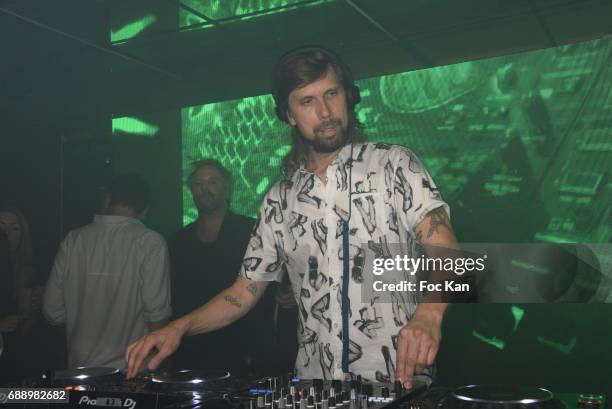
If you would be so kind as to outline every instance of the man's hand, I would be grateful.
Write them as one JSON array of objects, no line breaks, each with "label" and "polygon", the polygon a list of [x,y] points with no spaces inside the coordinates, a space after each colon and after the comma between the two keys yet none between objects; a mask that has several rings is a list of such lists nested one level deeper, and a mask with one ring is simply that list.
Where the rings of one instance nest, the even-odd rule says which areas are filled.
[{"label": "man's hand", "polygon": [[158,330],[146,335],[128,347],[126,351],[125,357],[127,364],[127,379],[131,378],[137,375],[140,368],[143,362],[155,347],[158,352],[153,356],[148,365],[149,370],[153,370],[166,358],[177,350],[185,330],[179,325],[175,321]]},{"label": "man's hand", "polygon": [[419,374],[424,372],[425,368],[432,366],[438,351],[441,340],[441,328],[442,318],[446,304],[421,304],[417,309],[407,325],[400,329],[397,345],[396,364],[396,371],[395,378],[401,381],[406,389],[411,389],[413,375]]}]

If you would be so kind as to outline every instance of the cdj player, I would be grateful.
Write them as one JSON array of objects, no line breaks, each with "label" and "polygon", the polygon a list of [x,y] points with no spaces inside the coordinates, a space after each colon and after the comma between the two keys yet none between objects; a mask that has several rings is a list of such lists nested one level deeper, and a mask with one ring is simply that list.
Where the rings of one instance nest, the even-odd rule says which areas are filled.
[{"label": "cdj player", "polygon": [[39,379],[17,385],[4,385],[0,389],[4,394],[8,390],[41,390],[47,388],[66,392],[65,400],[61,402],[24,401],[20,403],[4,403],[0,393],[0,407],[19,408],[87,408],[168,409],[172,408],[211,409],[605,409],[605,398],[601,395],[554,394],[546,389],[522,387],[498,387],[471,385],[453,389],[433,385],[429,377],[415,376],[413,389],[405,390],[399,382],[391,383],[368,382],[358,378],[351,381],[325,380],[320,379],[304,380],[286,376],[249,380],[234,378],[227,372],[209,372],[186,370],[144,375],[129,380],[119,371],[113,368],[78,368],[73,370],[58,371],[45,375]]}]

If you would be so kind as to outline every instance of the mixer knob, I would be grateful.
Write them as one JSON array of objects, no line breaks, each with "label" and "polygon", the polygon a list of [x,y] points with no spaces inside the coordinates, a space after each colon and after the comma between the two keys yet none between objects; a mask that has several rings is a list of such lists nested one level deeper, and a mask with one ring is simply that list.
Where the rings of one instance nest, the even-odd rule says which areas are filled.
[{"label": "mixer knob", "polygon": [[381,394],[383,398],[389,398],[390,394],[389,392],[389,388],[385,386],[384,385],[381,389]]},{"label": "mixer knob", "polygon": [[335,409],[336,407],[336,401],[334,396],[330,396],[328,399],[328,408],[331,409]]},{"label": "mixer knob", "polygon": [[314,402],[314,397],[313,395],[309,395],[307,399],[307,408],[314,408],[315,404],[314,406],[315,400]]},{"label": "mixer knob", "polygon": [[348,404],[349,402],[349,396],[347,392],[343,390],[340,395],[341,400],[343,404]]}]

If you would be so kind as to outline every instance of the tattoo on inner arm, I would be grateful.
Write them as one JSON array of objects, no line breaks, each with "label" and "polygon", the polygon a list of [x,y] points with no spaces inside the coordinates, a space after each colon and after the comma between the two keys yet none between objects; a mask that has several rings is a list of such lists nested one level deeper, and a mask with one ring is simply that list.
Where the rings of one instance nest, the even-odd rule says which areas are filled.
[{"label": "tattoo on inner arm", "polygon": [[248,292],[254,296],[256,296],[257,292],[257,285],[253,282],[248,285],[247,288],[246,288]]},{"label": "tattoo on inner arm", "polygon": [[448,216],[444,208],[440,207],[429,213],[428,217],[430,220],[430,224],[429,229],[427,235],[428,238],[432,236],[434,233],[438,233],[439,227],[443,227],[449,230],[452,230]]},{"label": "tattoo on inner arm", "polygon": [[238,308],[241,308],[242,306],[243,305],[239,302],[237,297],[230,295],[226,295],[224,298],[227,302],[234,306]]}]

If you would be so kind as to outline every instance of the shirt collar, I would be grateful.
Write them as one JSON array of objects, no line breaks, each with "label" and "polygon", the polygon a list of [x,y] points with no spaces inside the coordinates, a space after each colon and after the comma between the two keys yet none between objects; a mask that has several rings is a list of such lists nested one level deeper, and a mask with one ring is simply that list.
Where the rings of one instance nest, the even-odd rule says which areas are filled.
[{"label": "shirt collar", "polygon": [[[351,144],[349,143],[342,147],[330,164],[333,167],[345,162],[346,160],[350,158],[351,154]],[[313,172],[307,169],[303,163],[298,170],[299,172],[303,173],[312,174]],[[353,150],[354,151],[356,147],[354,145]],[[352,144],[355,145],[357,144]]]},{"label": "shirt collar", "polygon": [[108,224],[132,223],[140,223],[140,220],[135,218],[122,216],[112,215],[96,214],[94,217],[94,222]]}]

